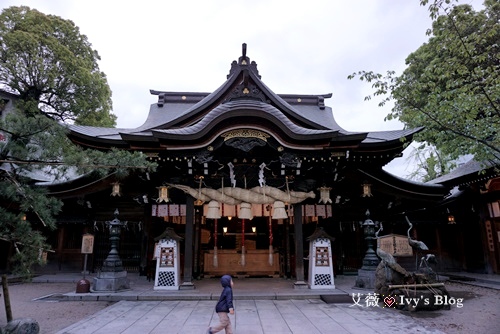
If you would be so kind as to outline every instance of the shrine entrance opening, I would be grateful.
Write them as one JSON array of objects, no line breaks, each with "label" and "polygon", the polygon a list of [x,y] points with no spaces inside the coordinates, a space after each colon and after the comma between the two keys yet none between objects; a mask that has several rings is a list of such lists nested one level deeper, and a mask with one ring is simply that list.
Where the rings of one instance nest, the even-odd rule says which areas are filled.
[{"label": "shrine entrance opening", "polygon": [[225,217],[217,221],[208,218],[206,227],[211,235],[203,253],[203,270],[204,276],[220,276],[226,274],[256,277],[277,277],[285,275],[285,271],[281,263],[286,256],[290,257],[290,250],[286,251],[286,235],[283,227],[284,223],[273,221],[268,217],[255,217],[251,220],[243,220],[236,217]]}]

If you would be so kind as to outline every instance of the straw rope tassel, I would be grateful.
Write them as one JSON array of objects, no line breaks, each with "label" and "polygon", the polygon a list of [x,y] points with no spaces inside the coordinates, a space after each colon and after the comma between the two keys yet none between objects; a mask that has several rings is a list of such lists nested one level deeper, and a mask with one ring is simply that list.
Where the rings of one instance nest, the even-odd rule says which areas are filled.
[{"label": "straw rope tassel", "polygon": [[218,231],[217,224],[217,219],[215,219],[214,222],[214,250],[213,261],[213,265],[214,267],[218,267],[218,262],[217,245],[217,240],[218,236],[217,235]]},{"label": "straw rope tassel", "polygon": [[213,263],[214,268],[215,267],[218,267],[218,260],[217,247],[214,247]]},{"label": "straw rope tassel", "polygon": [[273,241],[272,224],[272,220],[270,215],[269,217],[269,254],[268,261],[270,266],[273,266],[273,252],[274,254],[273,248],[273,244],[272,246]]},{"label": "straw rope tassel", "polygon": [[286,186],[286,190],[288,191],[286,191],[288,195],[288,201],[287,205],[288,203],[289,205],[291,198],[289,187],[288,180],[288,176],[285,177]]},{"label": "straw rope tassel", "polygon": [[245,250],[245,246],[242,246],[241,261],[241,265],[244,266],[246,265]]},{"label": "straw rope tassel", "polygon": [[242,219],[242,237],[241,258],[241,265],[244,266],[245,266],[246,262],[245,255],[245,233],[244,235],[245,227],[245,219]]}]

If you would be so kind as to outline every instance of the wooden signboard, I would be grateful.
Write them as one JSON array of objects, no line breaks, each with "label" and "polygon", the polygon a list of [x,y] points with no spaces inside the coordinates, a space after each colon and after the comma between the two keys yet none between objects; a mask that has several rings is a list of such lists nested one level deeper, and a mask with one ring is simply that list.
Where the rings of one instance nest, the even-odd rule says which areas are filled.
[{"label": "wooden signboard", "polygon": [[409,244],[407,236],[394,234],[389,234],[378,239],[378,247],[379,247],[386,252],[394,256],[413,256],[413,250]]},{"label": "wooden signboard", "polygon": [[88,234],[84,234],[82,238],[82,242],[81,253],[84,254],[91,254],[93,253],[94,239],[94,235]]}]

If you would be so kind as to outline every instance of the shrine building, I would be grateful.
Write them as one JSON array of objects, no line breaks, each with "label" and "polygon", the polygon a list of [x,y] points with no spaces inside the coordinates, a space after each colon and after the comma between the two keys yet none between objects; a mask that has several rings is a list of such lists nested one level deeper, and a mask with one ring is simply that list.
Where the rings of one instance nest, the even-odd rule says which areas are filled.
[{"label": "shrine building", "polygon": [[[457,233],[447,221],[446,207],[441,204],[451,189],[443,184],[426,184],[405,180],[384,171],[383,167],[394,159],[401,157],[405,146],[421,128],[390,131],[357,132],[344,130],[336,121],[332,109],[325,103],[333,94],[277,94],[263,82],[256,63],[247,56],[244,43],[241,57],[232,62],[225,82],[212,93],[149,91],[155,97],[145,123],[135,128],[108,128],[71,125],[69,136],[73,142],[83,147],[107,151],[113,149],[142,152],[159,165],[155,172],[135,172],[124,179],[113,173],[101,179],[89,174],[67,182],[48,185],[49,193],[65,201],[63,210],[58,217],[58,230],[48,237],[56,253],[49,253],[49,265],[56,271],[82,270],[82,260],[80,252],[82,234],[89,233],[95,236],[94,249],[87,264],[90,271],[98,271],[110,250],[108,224],[117,208],[119,221],[126,223],[121,231],[119,253],[126,271],[150,275],[155,271],[155,244],[168,227],[178,236],[181,284],[190,285],[197,279],[228,274],[249,277],[287,277],[299,282],[307,281],[310,267],[309,238],[320,230],[330,237],[332,250],[331,258],[334,274],[357,274],[367,248],[362,223],[367,219],[383,223],[385,234],[424,240],[433,252],[440,255],[442,270],[461,268],[479,257],[457,261],[456,255],[464,252],[464,247],[446,238]],[[400,261],[411,267],[416,262],[411,250]],[[410,230],[407,218],[413,223]]]}]

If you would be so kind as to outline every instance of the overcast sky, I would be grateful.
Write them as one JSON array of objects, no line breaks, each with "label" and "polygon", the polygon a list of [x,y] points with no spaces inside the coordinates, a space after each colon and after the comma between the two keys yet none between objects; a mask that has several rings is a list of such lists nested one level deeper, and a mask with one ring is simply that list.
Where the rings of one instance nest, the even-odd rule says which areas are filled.
[{"label": "overcast sky", "polygon": [[[347,76],[355,71],[368,70],[384,73],[388,70],[395,70],[398,75],[405,69],[405,58],[429,39],[424,32],[432,26],[426,7],[420,7],[420,0],[311,0],[307,1],[285,0],[256,0],[250,1],[228,0],[191,0],[174,1],[162,0],[122,1],[88,0],[1,0],[1,7],[25,5],[47,14],[53,14],[73,21],[101,56],[100,68],[107,76],[113,95],[113,111],[117,116],[117,127],[135,128],[145,121],[151,104],[156,102],[157,98],[149,93],[150,89],[168,91],[211,92],[224,83],[232,61],[241,56],[241,44],[247,42],[247,56],[257,63],[262,81],[277,94],[320,94],[333,93],[333,97],[324,101],[330,106],[339,125],[350,131],[376,131],[400,129],[404,126],[397,121],[385,122],[384,117],[389,113],[390,107],[378,108],[379,98],[364,102],[364,97],[372,92],[370,85],[358,80],[348,80]],[[412,170],[404,156],[395,160],[384,169],[403,178]],[[471,3],[477,11],[481,1],[462,0],[461,3]]]}]

